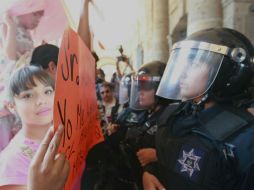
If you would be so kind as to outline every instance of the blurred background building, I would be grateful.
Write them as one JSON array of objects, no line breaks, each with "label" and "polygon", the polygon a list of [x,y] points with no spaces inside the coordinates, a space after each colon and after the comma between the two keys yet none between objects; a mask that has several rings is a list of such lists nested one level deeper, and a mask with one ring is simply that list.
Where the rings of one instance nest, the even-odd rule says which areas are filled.
[{"label": "blurred background building", "polygon": [[115,67],[116,57],[120,55],[118,50],[121,44],[124,49],[124,53],[129,57],[131,63],[135,69],[144,63],[155,60],[158,60],[166,62],[169,56],[169,50],[173,43],[182,39],[196,31],[212,27],[226,27],[238,30],[244,34],[254,43],[254,0],[127,0],[94,0],[91,9],[91,26],[93,33],[93,41],[92,48],[96,51],[100,58],[98,65],[105,71],[106,75],[111,76],[115,71]]}]

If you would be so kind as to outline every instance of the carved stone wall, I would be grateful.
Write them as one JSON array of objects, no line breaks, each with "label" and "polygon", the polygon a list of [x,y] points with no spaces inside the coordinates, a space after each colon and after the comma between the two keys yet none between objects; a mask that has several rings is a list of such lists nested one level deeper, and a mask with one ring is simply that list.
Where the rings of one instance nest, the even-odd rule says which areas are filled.
[{"label": "carved stone wall", "polygon": [[168,0],[146,0],[145,3],[145,15],[146,15],[144,23],[145,23],[145,34],[141,34],[146,36],[146,37],[143,43],[144,43],[144,63],[146,63],[152,61],[157,60],[165,62],[167,61],[169,52],[167,36],[168,34]]},{"label": "carved stone wall", "polygon": [[252,42],[254,45],[254,0],[176,0],[138,0],[143,2],[145,15],[140,25],[139,34],[141,40],[137,44],[143,48],[142,51],[144,63],[155,60],[167,61],[169,54],[169,50],[174,42],[184,39],[188,35],[196,31],[212,27],[226,27],[238,30],[247,36]]},{"label": "carved stone wall", "polygon": [[222,15],[221,0],[187,0],[188,12],[187,34],[188,35],[200,30],[209,28],[214,27],[221,27],[222,25]]},{"label": "carved stone wall", "polygon": [[223,10],[224,14],[223,21],[223,26],[226,27],[230,28],[235,29],[244,34],[252,41],[252,44],[254,44],[254,0],[222,0]]}]

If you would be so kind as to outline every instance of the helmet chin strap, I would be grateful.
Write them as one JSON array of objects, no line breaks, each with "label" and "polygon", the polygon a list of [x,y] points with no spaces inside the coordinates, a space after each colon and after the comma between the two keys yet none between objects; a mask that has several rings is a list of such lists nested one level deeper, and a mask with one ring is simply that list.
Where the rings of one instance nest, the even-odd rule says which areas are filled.
[{"label": "helmet chin strap", "polygon": [[152,114],[157,111],[160,106],[159,107],[158,101],[159,103],[158,97],[155,97],[155,102],[152,107],[149,108],[148,111],[149,114]]},{"label": "helmet chin strap", "polygon": [[204,109],[204,105],[208,98],[208,93],[206,94],[201,98],[202,99],[197,102],[196,103],[193,99],[192,104],[193,113],[196,113]]},{"label": "helmet chin strap", "polygon": [[157,105],[158,105],[156,99],[154,105],[150,108],[148,109],[148,113],[151,114],[155,111],[156,111]]}]

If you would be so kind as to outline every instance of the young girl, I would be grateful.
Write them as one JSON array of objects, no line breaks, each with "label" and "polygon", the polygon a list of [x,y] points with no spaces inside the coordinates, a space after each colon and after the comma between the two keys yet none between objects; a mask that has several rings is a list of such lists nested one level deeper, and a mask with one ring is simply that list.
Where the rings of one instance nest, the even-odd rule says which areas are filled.
[{"label": "young girl", "polygon": [[16,64],[18,65],[23,64],[29,62],[32,51],[34,47],[32,38],[30,34],[30,31],[35,29],[44,13],[44,10],[36,10],[40,7],[30,7],[33,12],[24,14],[16,17],[11,16],[9,12],[4,15],[2,21],[3,23],[0,24],[0,63],[1,68],[0,75],[0,152],[8,144],[10,140],[13,136],[12,131],[13,128],[18,128],[15,122],[15,118],[8,110],[5,106],[6,98],[5,94],[6,88],[5,88],[11,73],[14,69]]},{"label": "young girl", "polygon": [[9,88],[11,103],[10,107],[12,111],[19,116],[22,123],[22,128],[12,140],[8,146],[0,153],[0,190],[21,190],[26,189],[28,170],[31,160],[46,132],[52,124],[53,118],[54,85],[54,80],[44,71],[38,67],[34,66],[25,66],[14,73],[11,78]]}]

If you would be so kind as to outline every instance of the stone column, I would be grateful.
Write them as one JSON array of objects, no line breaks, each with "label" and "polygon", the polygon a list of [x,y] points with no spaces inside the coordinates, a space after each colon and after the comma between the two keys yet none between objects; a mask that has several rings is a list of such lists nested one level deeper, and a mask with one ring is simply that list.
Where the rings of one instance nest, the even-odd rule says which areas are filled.
[{"label": "stone column", "polygon": [[222,25],[222,9],[221,0],[187,0],[188,16],[187,32],[187,36],[197,31],[213,27],[221,27]]},{"label": "stone column", "polygon": [[169,54],[168,41],[167,37],[168,33],[168,0],[147,0],[145,1],[146,11],[146,22],[145,20],[146,36],[144,46],[144,63],[146,63],[152,61],[157,60],[165,62],[167,61]]},{"label": "stone column", "polygon": [[251,40],[252,44],[254,44],[254,19],[253,21],[254,15],[254,0],[222,0],[222,2],[224,13],[224,17],[223,26],[225,27],[234,29],[244,34],[245,35]]}]

